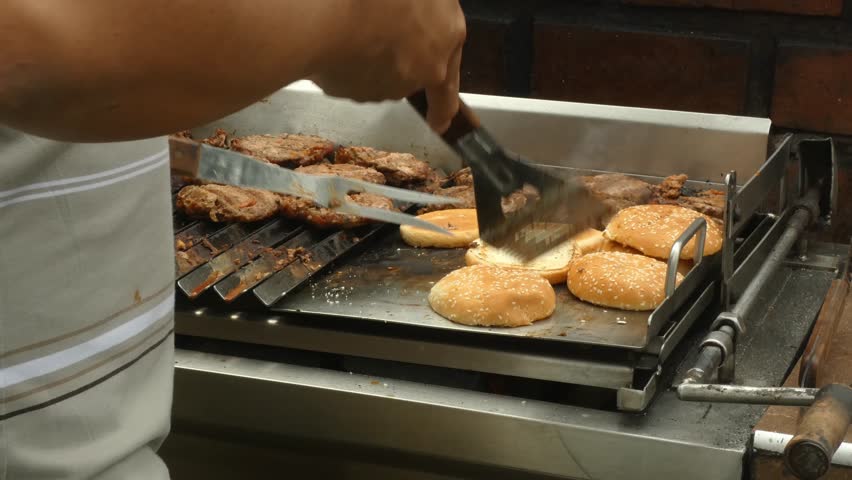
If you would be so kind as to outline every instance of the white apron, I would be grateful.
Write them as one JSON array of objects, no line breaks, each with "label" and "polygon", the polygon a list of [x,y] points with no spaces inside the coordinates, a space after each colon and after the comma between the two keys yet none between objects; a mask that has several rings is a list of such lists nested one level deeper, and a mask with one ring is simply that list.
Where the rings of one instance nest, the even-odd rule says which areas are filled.
[{"label": "white apron", "polygon": [[109,479],[167,480],[169,471],[155,453],[169,429],[173,374],[173,253],[168,161],[165,139],[105,144],[70,144],[45,140],[0,127],[0,479],[18,480]]}]

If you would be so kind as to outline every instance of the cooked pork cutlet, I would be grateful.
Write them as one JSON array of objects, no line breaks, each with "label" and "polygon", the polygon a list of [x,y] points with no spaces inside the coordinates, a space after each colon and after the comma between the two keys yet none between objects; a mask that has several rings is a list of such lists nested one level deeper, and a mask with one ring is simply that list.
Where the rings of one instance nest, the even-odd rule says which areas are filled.
[{"label": "cooked pork cutlet", "polygon": [[283,133],[274,135],[267,134],[261,135],[252,135],[233,138],[230,143],[231,149],[244,154],[272,163],[287,167],[298,167],[320,163],[334,151],[334,144],[328,140],[317,136],[288,134]]},{"label": "cooked pork cutlet", "polygon": [[[310,199],[280,194],[281,214],[285,217],[306,222],[318,228],[340,228],[345,229],[358,227],[374,222],[373,220],[337,212],[327,208],[317,206]],[[357,193],[348,195],[349,200],[364,206],[388,210],[395,210],[393,202],[388,198],[368,193]]]},{"label": "cooked pork cutlet", "polygon": [[263,190],[223,185],[206,184],[208,185],[192,185],[184,187],[178,194],[176,208],[193,217],[204,218],[216,222],[254,222],[269,219],[279,212],[279,200],[277,195],[271,192]]},{"label": "cooked pork cutlet", "polygon": [[367,147],[356,146],[352,147],[341,147],[335,153],[335,164],[353,164],[372,168],[384,174],[388,184],[394,186],[402,186],[425,182],[433,171],[427,162],[417,159],[413,154],[387,152]]},{"label": "cooked pork cutlet", "polygon": [[300,167],[295,170],[296,172],[314,175],[327,175],[336,176],[378,184],[385,184],[386,180],[383,174],[372,168],[351,164],[340,164],[320,163],[322,164],[311,165]]}]

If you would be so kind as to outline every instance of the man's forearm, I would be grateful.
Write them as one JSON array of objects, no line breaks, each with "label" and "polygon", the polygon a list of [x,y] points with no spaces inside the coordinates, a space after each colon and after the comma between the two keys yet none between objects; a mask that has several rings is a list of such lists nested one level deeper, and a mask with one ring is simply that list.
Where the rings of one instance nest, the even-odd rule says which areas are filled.
[{"label": "man's forearm", "polygon": [[258,100],[293,81],[307,76],[323,62],[334,61],[335,50],[356,33],[341,31],[337,16],[347,14],[352,0],[258,0],[251,2],[233,2],[222,0],[89,0],[82,2],[66,0],[9,0],[0,4],[0,29],[6,43],[0,50],[0,123],[44,136],[75,141],[99,141],[141,138],[164,134],[217,119]]}]

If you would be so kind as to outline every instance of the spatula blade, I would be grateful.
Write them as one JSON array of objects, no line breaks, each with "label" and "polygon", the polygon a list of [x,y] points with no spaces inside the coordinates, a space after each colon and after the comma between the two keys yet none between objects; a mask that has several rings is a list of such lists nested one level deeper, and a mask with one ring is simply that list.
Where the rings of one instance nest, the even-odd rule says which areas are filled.
[{"label": "spatula blade", "polygon": [[560,245],[578,233],[588,228],[597,226],[608,210],[604,204],[590,193],[586,188],[574,179],[568,179],[558,186],[552,186],[540,192],[540,198],[512,214],[507,215],[502,221],[488,223],[480,226],[480,237],[487,243],[510,251],[527,260],[537,257]]}]

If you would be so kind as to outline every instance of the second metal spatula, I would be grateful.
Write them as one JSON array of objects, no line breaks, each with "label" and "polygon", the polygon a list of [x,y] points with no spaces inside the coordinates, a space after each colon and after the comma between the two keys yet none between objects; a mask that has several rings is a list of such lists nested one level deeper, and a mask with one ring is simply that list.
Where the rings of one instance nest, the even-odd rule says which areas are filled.
[{"label": "second metal spatula", "polygon": [[[560,178],[528,162],[509,154],[481,125],[479,120],[469,107],[460,101],[460,109],[442,138],[462,159],[471,169],[474,179],[474,189],[480,238],[491,245],[507,249],[526,259],[534,258],[557,246],[583,229],[598,225],[608,209],[577,180]],[[534,192],[527,204],[518,211],[509,214],[503,213],[502,199],[519,190]],[[408,98],[409,103],[425,118],[428,107],[426,93],[422,91]]]}]

